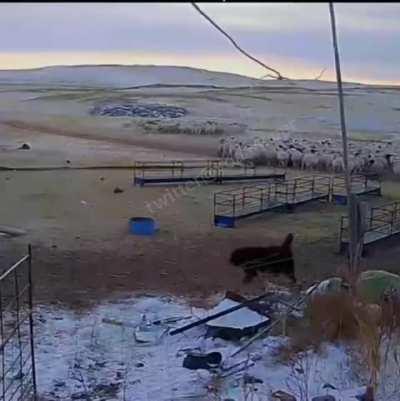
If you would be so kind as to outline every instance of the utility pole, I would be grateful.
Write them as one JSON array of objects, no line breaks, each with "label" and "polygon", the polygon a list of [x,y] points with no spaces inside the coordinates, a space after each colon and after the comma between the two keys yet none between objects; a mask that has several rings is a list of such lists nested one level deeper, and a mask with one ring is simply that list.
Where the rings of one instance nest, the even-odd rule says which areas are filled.
[{"label": "utility pole", "polygon": [[344,100],[341,73],[339,52],[337,40],[335,16],[333,3],[330,1],[329,6],[331,25],[333,42],[338,92],[339,102],[340,121],[342,136],[344,171],[345,184],[348,208],[349,234],[349,268],[351,272],[354,272],[357,267],[358,253],[356,250],[359,242],[356,217],[357,206],[356,197],[351,194],[351,186],[350,173],[348,165],[348,154],[347,135],[345,119]]}]

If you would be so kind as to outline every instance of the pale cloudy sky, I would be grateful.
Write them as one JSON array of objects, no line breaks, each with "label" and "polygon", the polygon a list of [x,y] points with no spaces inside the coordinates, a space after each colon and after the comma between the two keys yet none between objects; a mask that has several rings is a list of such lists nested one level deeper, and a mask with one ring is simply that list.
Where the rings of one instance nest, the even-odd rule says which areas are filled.
[{"label": "pale cloudy sky", "polygon": [[[257,77],[264,75],[266,70],[245,58],[188,3],[0,3],[0,69],[27,68],[64,64],[141,64],[182,65],[237,73]],[[287,76],[294,78],[313,78],[324,68],[328,68],[323,79],[335,79],[328,4],[324,3],[229,3],[197,3],[223,27],[248,51]],[[400,57],[400,3],[340,3],[335,5],[340,48],[342,53],[342,71],[345,79],[359,82],[400,83],[398,68]]]}]

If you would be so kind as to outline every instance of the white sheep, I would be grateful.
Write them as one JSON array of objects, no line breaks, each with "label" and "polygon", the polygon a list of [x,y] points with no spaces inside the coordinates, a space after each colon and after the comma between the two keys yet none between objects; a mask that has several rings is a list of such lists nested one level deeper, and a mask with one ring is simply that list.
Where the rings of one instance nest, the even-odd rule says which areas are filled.
[{"label": "white sheep", "polygon": [[313,170],[317,168],[319,162],[319,158],[317,153],[313,150],[311,150],[303,155],[301,168],[304,170],[309,169],[309,170]]},{"label": "white sheep", "polygon": [[276,153],[277,162],[279,167],[286,168],[288,164],[289,158],[289,153],[283,148],[279,147],[275,149]]}]

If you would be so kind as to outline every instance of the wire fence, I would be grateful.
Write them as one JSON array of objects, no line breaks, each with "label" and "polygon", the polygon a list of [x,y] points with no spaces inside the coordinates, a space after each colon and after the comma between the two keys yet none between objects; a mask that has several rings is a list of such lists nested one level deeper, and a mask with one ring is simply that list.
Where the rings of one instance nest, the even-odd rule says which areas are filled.
[{"label": "wire fence", "polygon": [[33,321],[32,276],[32,258],[31,247],[29,246],[28,253],[0,276],[0,360],[1,368],[0,387],[1,401],[14,401],[37,400],[35,367]]}]

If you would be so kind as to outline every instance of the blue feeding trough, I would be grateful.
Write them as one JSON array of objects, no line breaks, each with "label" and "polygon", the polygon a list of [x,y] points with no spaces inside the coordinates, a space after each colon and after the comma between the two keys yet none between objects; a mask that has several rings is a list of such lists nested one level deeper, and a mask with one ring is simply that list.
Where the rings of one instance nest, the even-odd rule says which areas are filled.
[{"label": "blue feeding trough", "polygon": [[158,224],[154,219],[146,217],[134,217],[129,220],[130,229],[130,233],[132,234],[139,235],[149,235],[149,236],[153,235],[159,230],[159,226]]}]

